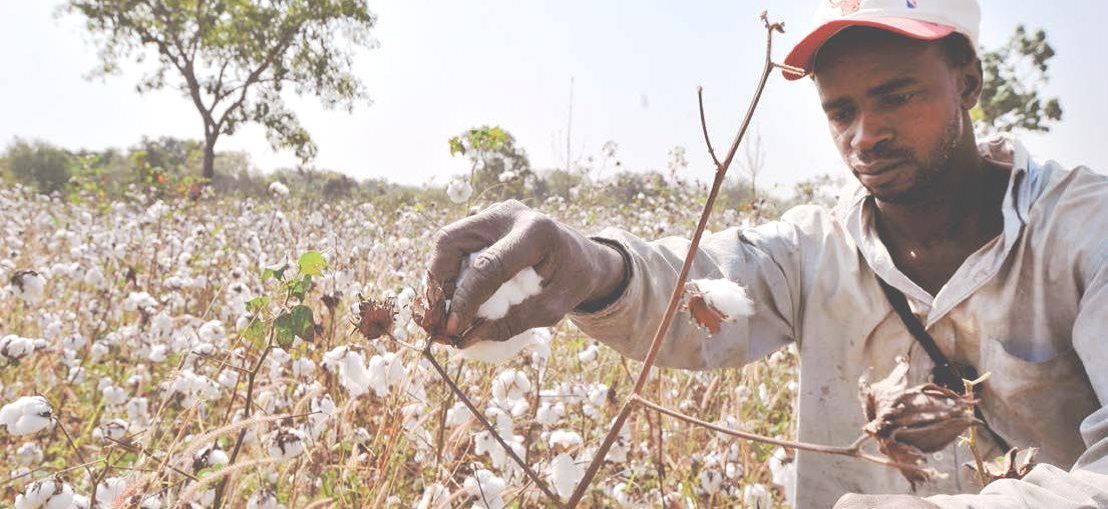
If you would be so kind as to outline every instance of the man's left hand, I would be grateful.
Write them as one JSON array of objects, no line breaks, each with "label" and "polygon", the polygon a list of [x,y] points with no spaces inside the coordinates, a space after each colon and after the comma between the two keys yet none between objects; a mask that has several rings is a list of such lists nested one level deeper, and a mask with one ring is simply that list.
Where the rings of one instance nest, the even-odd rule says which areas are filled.
[{"label": "man's left hand", "polygon": [[850,493],[841,497],[835,505],[833,509],[940,509],[938,506],[921,498],[908,495],[862,495]]}]

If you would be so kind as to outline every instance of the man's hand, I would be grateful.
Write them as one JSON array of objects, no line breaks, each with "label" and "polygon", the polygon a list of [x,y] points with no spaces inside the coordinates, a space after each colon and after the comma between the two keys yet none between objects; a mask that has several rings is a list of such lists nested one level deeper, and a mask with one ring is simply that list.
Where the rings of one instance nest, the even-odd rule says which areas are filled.
[{"label": "man's hand", "polygon": [[[479,213],[450,224],[439,230],[434,238],[429,278],[442,287],[446,299],[451,299],[445,332],[463,347],[480,340],[503,341],[530,328],[553,325],[581,302],[597,300],[615,291],[623,272],[623,259],[615,249],[594,241],[515,200],[493,205]],[[476,319],[477,310],[502,284],[526,267],[533,267],[542,279],[542,291],[511,308],[504,318],[488,321]],[[465,278],[458,282],[462,261],[469,254],[486,248],[467,269]]]},{"label": "man's hand", "polygon": [[863,495],[848,493],[840,498],[833,509],[940,509],[938,506],[921,498],[909,495]]}]

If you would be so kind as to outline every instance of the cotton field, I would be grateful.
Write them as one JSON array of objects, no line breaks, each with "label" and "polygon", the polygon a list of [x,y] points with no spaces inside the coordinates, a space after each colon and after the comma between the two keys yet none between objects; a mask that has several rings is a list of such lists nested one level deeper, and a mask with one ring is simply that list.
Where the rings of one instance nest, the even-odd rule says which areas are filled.
[{"label": "cotton field", "polygon": [[[215,198],[162,202],[136,191],[124,202],[64,201],[17,188],[0,190],[0,465],[0,505],[19,508],[320,507],[475,508],[546,507],[551,503],[413,346],[426,340],[411,313],[426,267],[430,239],[437,227],[465,216],[473,203],[386,207],[373,203],[304,201],[275,181],[267,201]],[[563,501],[572,493],[638,371],[638,364],[593,341],[564,321],[552,328],[532,330],[506,345],[482,345],[460,352],[438,344],[431,351],[500,437]],[[581,504],[590,507],[780,507],[791,498],[791,453],[772,446],[750,443],[643,411],[633,414]],[[698,372],[656,370],[647,388],[650,399],[709,421],[769,436],[792,438],[796,354],[785,349],[741,370]],[[556,199],[532,205],[587,233],[615,225],[647,238],[691,234],[698,198],[640,197],[621,206],[601,209]],[[395,299],[393,330],[369,341],[355,330],[361,299]],[[716,214],[711,229],[750,222],[732,209]],[[504,295],[504,303],[488,303],[479,312],[500,317],[519,295]],[[531,275],[521,273],[514,291],[523,296],[539,289]],[[453,184],[447,194],[460,203],[473,199],[469,185]],[[742,315],[744,302],[727,302],[720,307]]]}]

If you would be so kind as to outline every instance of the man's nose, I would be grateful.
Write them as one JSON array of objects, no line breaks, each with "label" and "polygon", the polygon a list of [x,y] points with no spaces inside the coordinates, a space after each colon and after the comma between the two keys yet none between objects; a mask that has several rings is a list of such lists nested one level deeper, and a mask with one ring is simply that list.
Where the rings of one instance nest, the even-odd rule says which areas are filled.
[{"label": "man's nose", "polygon": [[881,118],[880,116],[873,114],[861,114],[857,118],[851,138],[851,147],[855,154],[864,159],[869,159],[875,147],[882,143],[892,139],[894,133]]}]

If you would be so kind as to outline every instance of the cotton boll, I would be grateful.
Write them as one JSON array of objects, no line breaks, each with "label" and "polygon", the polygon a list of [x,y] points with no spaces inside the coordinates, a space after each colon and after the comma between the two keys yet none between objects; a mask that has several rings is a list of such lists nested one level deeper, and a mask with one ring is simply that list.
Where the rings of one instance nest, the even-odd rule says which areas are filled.
[{"label": "cotton boll", "polygon": [[284,197],[289,195],[290,191],[288,187],[283,183],[279,181],[274,181],[269,185],[268,189],[271,195],[278,197]]},{"label": "cotton boll", "polygon": [[796,465],[794,461],[788,457],[788,453],[781,447],[775,449],[768,462],[772,477],[772,483],[777,486],[781,487],[784,492],[786,500],[791,506],[795,500],[796,480]]},{"label": "cotton boll", "polygon": [[44,457],[43,451],[39,448],[37,444],[33,442],[26,442],[17,449],[15,457],[17,464],[24,466],[35,465],[42,462]]},{"label": "cotton boll", "polygon": [[503,509],[506,507],[502,497],[502,493],[507,485],[503,478],[498,477],[489,470],[481,469],[474,473],[474,475],[466,478],[463,482],[463,486],[469,494],[477,499],[475,506],[482,509]]},{"label": "cotton boll", "polygon": [[754,314],[754,305],[745,288],[728,279],[696,279],[689,283],[695,286],[704,297],[706,302],[722,314],[724,321],[732,321],[740,317],[747,317]]},{"label": "cotton boll", "polygon": [[45,340],[39,340],[12,335],[7,335],[0,339],[0,360],[4,363],[12,363],[28,356],[37,350],[45,348],[47,344]]},{"label": "cotton boll", "polygon": [[446,487],[439,483],[433,483],[426,486],[420,499],[414,509],[437,509],[445,506],[449,499],[450,493]]},{"label": "cotton boll", "polygon": [[762,484],[755,483],[745,486],[743,490],[743,502],[745,506],[754,509],[768,509],[772,507],[772,496],[768,489]]},{"label": "cotton boll", "polygon": [[701,490],[708,495],[713,495],[719,492],[722,486],[723,478],[722,474],[718,470],[706,468],[701,470],[698,476]]},{"label": "cotton boll", "polygon": [[599,351],[599,347],[595,344],[591,344],[585,349],[578,353],[578,359],[581,363],[586,364],[590,364],[596,361],[598,356]]},{"label": "cotton boll", "polygon": [[456,204],[461,204],[467,201],[471,196],[473,192],[472,186],[466,181],[462,179],[455,179],[448,184],[446,190],[446,194],[451,201]]},{"label": "cotton boll", "polygon": [[282,509],[285,507],[278,501],[275,491],[268,489],[261,489],[254,492],[248,500],[246,506],[247,509]]},{"label": "cotton boll", "polygon": [[548,441],[551,448],[568,448],[582,444],[583,442],[581,435],[575,432],[566,430],[556,430],[551,432]]},{"label": "cotton boll", "polygon": [[340,384],[355,397],[365,394],[375,382],[365,364],[364,358],[361,353],[353,350],[346,346],[341,346],[333,349],[324,354],[322,361],[323,366],[330,371],[337,373]]},{"label": "cotton boll", "polygon": [[305,445],[306,437],[304,433],[294,428],[285,427],[272,433],[268,442],[268,452],[270,456],[281,460],[290,459],[300,455],[305,451]]},{"label": "cotton boll", "polygon": [[18,436],[36,433],[50,425],[52,418],[52,410],[43,396],[24,396],[0,409],[0,425],[6,426],[8,433]]},{"label": "cotton boll", "polygon": [[46,278],[41,274],[32,270],[21,270],[15,272],[10,280],[13,293],[24,301],[27,305],[34,305],[40,302],[43,298],[46,284]]},{"label": "cotton boll", "polygon": [[126,480],[118,477],[110,477],[105,479],[97,485],[96,492],[94,496],[94,500],[97,506],[104,507],[112,507],[113,502],[123,493],[127,486]]},{"label": "cotton boll", "polygon": [[51,478],[33,482],[27,488],[23,494],[17,495],[14,505],[15,509],[70,509],[73,505],[74,494],[72,488],[69,484],[60,482]]},{"label": "cotton boll", "polygon": [[557,424],[565,416],[565,405],[560,402],[554,404],[544,403],[539,407],[536,413],[535,421],[544,426],[552,426]]},{"label": "cotton boll", "polygon": [[509,369],[500,373],[494,380],[492,386],[492,394],[494,399],[499,400],[515,401],[524,398],[531,388],[531,384],[525,374],[521,371]]},{"label": "cotton boll", "polygon": [[572,457],[567,453],[560,453],[551,461],[548,472],[548,477],[555,488],[559,496],[563,498],[567,498],[571,496],[577,484],[582,478],[584,474],[584,468],[576,463]]},{"label": "cotton boll", "polygon": [[127,398],[127,392],[120,387],[112,385],[105,387],[101,390],[105,402],[110,405],[120,405],[126,402]]},{"label": "cotton boll", "polygon": [[195,472],[205,468],[218,465],[227,465],[229,462],[229,457],[225,452],[213,444],[205,447],[196,452],[193,459],[193,468]]},{"label": "cotton boll", "polygon": [[446,415],[445,424],[452,427],[461,425],[468,421],[473,415],[467,406],[462,402],[458,401],[448,410]]},{"label": "cotton boll", "polygon": [[107,442],[113,441],[120,441],[125,436],[129,426],[128,422],[121,419],[113,419],[102,423],[92,431],[93,438],[100,440],[101,439]]}]

